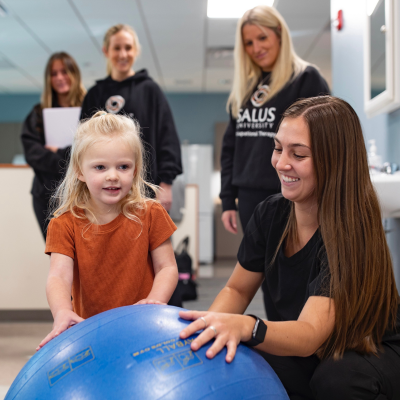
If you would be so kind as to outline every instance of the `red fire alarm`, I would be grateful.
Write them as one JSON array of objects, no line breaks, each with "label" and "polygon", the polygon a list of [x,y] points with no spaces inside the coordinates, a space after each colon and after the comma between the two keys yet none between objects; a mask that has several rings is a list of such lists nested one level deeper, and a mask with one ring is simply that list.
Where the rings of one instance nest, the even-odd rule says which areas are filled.
[{"label": "red fire alarm", "polygon": [[337,29],[339,32],[342,29],[343,25],[343,10],[339,10],[337,14],[337,17],[334,21],[334,25]]}]

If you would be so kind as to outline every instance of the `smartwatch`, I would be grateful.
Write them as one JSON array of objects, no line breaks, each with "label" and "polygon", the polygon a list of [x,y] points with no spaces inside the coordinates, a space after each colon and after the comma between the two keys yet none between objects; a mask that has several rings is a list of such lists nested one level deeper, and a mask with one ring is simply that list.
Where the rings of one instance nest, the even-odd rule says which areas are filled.
[{"label": "smartwatch", "polygon": [[246,315],[249,316],[255,319],[256,321],[252,332],[252,336],[250,340],[242,343],[248,346],[253,347],[258,345],[263,342],[264,342],[267,330],[267,326],[261,319],[254,315],[248,314]]}]

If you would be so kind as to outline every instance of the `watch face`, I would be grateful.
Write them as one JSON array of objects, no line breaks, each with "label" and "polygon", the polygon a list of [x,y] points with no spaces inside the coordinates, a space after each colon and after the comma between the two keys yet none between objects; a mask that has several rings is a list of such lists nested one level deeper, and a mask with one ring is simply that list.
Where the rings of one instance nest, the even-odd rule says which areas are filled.
[{"label": "watch face", "polygon": [[259,345],[260,343],[264,342],[267,329],[267,325],[259,318],[253,315],[249,314],[247,315],[253,317],[256,321],[252,332],[252,336],[250,340],[246,342],[242,342],[245,344],[252,347],[255,346]]},{"label": "watch face", "polygon": [[261,320],[257,319],[254,327],[253,330],[252,335],[254,339],[256,336],[259,324],[259,321]]}]

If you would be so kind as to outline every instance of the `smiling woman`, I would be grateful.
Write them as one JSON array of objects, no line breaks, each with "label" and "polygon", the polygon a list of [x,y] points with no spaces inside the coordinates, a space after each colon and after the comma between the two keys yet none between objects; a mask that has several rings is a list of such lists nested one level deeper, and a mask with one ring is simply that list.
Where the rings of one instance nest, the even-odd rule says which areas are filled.
[{"label": "smiling woman", "polygon": [[232,233],[237,233],[236,212],[236,200],[238,199],[239,215],[244,231],[257,204],[269,196],[279,192],[281,184],[270,161],[274,147],[274,139],[278,125],[284,111],[299,98],[306,98],[329,93],[328,85],[315,67],[298,57],[293,48],[289,30],[283,18],[275,8],[264,6],[258,6],[247,11],[238,22],[235,47],[235,66],[233,87],[226,106],[230,114],[230,122],[224,136],[221,158],[221,196],[223,210],[222,219],[225,229]]},{"label": "smiling woman", "polygon": [[109,113],[126,115],[137,120],[142,127],[142,137],[149,162],[149,180],[160,186],[159,199],[161,203],[168,211],[171,207],[172,197],[171,185],[176,176],[182,172],[181,162],[180,145],[172,115],[166,99],[159,87],[148,75],[146,70],[134,71],[133,66],[135,61],[140,54],[141,49],[138,38],[134,30],[128,25],[119,24],[110,28],[105,35],[103,43],[103,52],[107,59],[107,72],[109,76],[105,79],[97,81],[95,86],[90,89],[83,103],[81,118],[88,118],[100,109],[106,109]]},{"label": "smiling woman", "polygon": [[[217,296],[208,312],[180,311],[180,317],[195,321],[180,332],[183,340],[199,330],[204,330],[191,344],[192,350],[196,351],[211,340],[215,339],[206,354],[210,359],[227,347],[226,362],[232,362],[239,342],[255,347],[275,371],[285,387],[291,400],[384,399],[396,400],[400,398],[400,304],[377,197],[371,182],[362,130],[358,117],[349,104],[340,99],[328,96],[301,99],[285,111],[275,139],[275,146],[272,163],[280,178],[283,192],[269,197],[257,206],[249,222],[238,252],[238,262],[226,285]],[[242,316],[263,281],[267,287],[265,293],[267,321],[251,315]]]},{"label": "smiling woman", "polygon": [[26,119],[24,123],[21,137],[24,149],[24,154],[27,162],[34,170],[35,176],[32,188],[33,204],[34,210],[44,238],[46,238],[46,231],[48,223],[48,203],[53,189],[61,179],[67,163],[70,147],[60,148],[46,145],[45,140],[42,110],[46,108],[59,107],[75,107],[80,106],[86,93],[81,81],[80,71],[74,59],[68,54],[64,52],[52,54],[48,61],[45,71],[45,83],[41,103],[36,105]]},{"label": "smiling woman", "polygon": [[275,137],[275,146],[271,162],[276,171],[281,182],[281,191],[284,197],[292,201],[300,201],[304,204],[307,202],[306,206],[309,210],[316,203],[313,194],[316,182],[311,149],[310,137],[307,125],[302,117],[292,119],[284,119],[281,124],[278,133]]},{"label": "smiling woman", "polygon": [[255,64],[256,63],[264,72],[271,72],[278,58],[281,46],[280,31],[279,29],[273,29],[266,27],[260,27],[256,25],[245,24],[242,29],[243,42],[246,52]]},{"label": "smiling woman", "polygon": [[127,78],[134,75],[132,67],[137,57],[139,57],[141,51],[141,47],[135,31],[127,25],[123,25],[124,29],[118,29],[122,26],[117,25],[117,26],[110,28],[107,32],[104,39],[103,52],[107,59],[107,71],[115,81],[122,81]]}]

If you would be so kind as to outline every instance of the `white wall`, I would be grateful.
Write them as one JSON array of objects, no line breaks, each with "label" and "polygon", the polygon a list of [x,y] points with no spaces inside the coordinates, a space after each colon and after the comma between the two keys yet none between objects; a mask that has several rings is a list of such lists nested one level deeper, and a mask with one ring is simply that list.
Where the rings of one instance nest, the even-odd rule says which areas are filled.
[{"label": "white wall", "polygon": [[49,257],[44,254],[44,241],[34,214],[30,192],[34,172],[29,168],[0,168],[0,181],[2,186],[0,200],[0,310],[22,309],[27,310],[48,309],[45,291],[45,286],[49,265]]},{"label": "white wall", "polygon": [[[349,102],[359,116],[363,129],[365,140],[375,139],[378,148],[378,152],[382,157],[383,162],[400,160],[399,156],[393,159],[393,149],[400,149],[399,132],[394,132],[400,125],[399,110],[389,115],[385,114],[368,119],[364,111],[364,88],[363,84],[364,70],[363,38],[366,20],[366,0],[331,0],[331,20],[335,19],[339,9],[343,10],[344,26],[340,32],[332,26],[332,76],[333,94]],[[387,228],[391,231],[387,234],[388,245],[390,249],[393,262],[397,286],[400,292],[400,252],[399,248],[400,238],[400,219],[389,219]]]},{"label": "white wall", "polygon": [[368,119],[364,111],[364,93],[363,74],[364,64],[363,37],[365,26],[366,4],[366,0],[331,0],[331,19],[335,19],[337,15],[338,10],[343,10],[343,16],[344,22],[342,30],[338,32],[335,27],[332,27],[332,87],[334,95],[343,99],[350,103],[357,113],[360,119],[363,130],[366,143],[370,139],[375,139],[378,148],[378,152],[382,157],[383,162],[388,160],[388,115],[381,115]]}]

